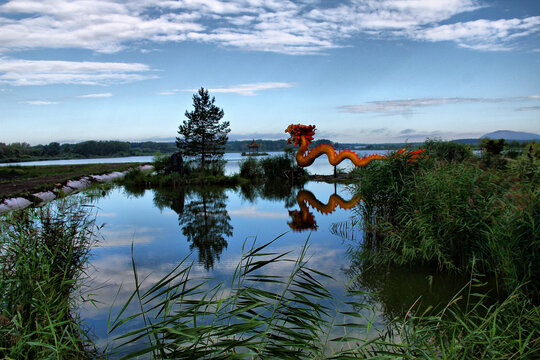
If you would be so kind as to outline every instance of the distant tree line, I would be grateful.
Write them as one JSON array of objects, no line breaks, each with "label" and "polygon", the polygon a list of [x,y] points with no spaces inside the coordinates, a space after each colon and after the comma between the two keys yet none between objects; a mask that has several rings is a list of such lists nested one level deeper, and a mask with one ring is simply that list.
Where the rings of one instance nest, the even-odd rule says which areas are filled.
[{"label": "distant tree line", "polygon": [[[105,157],[140,156],[148,155],[152,156],[157,153],[170,154],[178,150],[174,142],[155,142],[95,141],[85,141],[74,144],[61,144],[57,142],[52,142],[46,145],[37,145],[33,146],[25,142],[8,144],[0,143],[0,162],[13,162],[54,159],[86,158]],[[259,151],[266,152],[283,151],[286,146],[286,140],[267,140],[255,139],[260,146]],[[252,141],[228,141],[225,147],[225,152],[244,152],[248,149],[246,145]],[[376,149],[398,149],[406,146],[410,147],[415,144],[410,143],[406,144],[386,144],[364,145],[360,147],[367,150]],[[329,143],[340,149],[346,148],[353,149],[361,144],[341,144],[325,139],[313,141],[311,148],[321,143]],[[512,141],[504,144],[504,152],[513,150],[521,152],[526,142]],[[485,144],[485,140],[472,146],[473,149],[480,149]]]},{"label": "distant tree line", "polygon": [[[157,153],[170,154],[178,150],[174,142],[155,142],[97,141],[92,140],[73,144],[53,142],[46,145],[31,145],[25,142],[8,144],[0,143],[0,162],[13,162],[54,159],[89,158],[106,157],[141,156],[148,155],[152,156]],[[283,151],[286,146],[286,140],[256,140],[261,146],[259,150],[268,152],[279,151]],[[248,149],[246,145],[252,141],[228,141],[225,147],[225,152],[244,152]],[[312,146],[316,146],[320,143],[332,143],[331,141],[322,139],[314,142]]]},{"label": "distant tree line", "polygon": [[[268,152],[283,151],[287,147],[293,147],[286,144],[286,139],[280,140],[270,140],[254,139],[255,142],[260,145],[258,152]],[[242,141],[229,141],[226,145],[226,152],[247,152],[248,148],[247,145],[251,143],[254,140],[244,140]],[[315,141],[309,146],[313,147],[323,143],[333,144],[334,146],[338,145],[338,144],[326,139],[320,139]]]},{"label": "distant tree line", "polygon": [[14,143],[10,144],[0,143],[0,162],[13,162],[39,160],[54,159],[83,158],[110,157],[136,156],[145,155],[153,155],[158,152],[165,153],[173,153],[176,150],[175,143],[141,142],[107,141],[95,141],[91,140],[73,144],[60,144],[57,142],[52,142],[46,145],[38,145],[32,146],[27,143]]}]

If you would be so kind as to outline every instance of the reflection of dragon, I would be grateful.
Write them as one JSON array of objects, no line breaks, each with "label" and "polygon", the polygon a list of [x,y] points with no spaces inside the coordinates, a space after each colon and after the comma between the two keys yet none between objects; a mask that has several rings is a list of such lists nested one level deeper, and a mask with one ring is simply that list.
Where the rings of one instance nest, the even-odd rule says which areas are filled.
[{"label": "reflection of dragon", "polygon": [[344,209],[349,209],[357,205],[360,201],[360,197],[356,196],[350,200],[346,201],[336,194],[332,194],[329,199],[327,204],[324,204],[317,199],[314,194],[309,191],[302,190],[297,193],[297,202],[301,211],[295,210],[288,212],[292,219],[288,224],[294,231],[302,231],[308,229],[317,229],[317,225],[313,213],[309,212],[308,204],[313,208],[325,215],[334,212],[337,206]]},{"label": "reflection of dragon", "polygon": [[375,154],[360,158],[357,154],[350,150],[343,150],[339,152],[336,152],[334,146],[327,144],[322,144],[312,149],[308,153],[308,145],[312,142],[315,131],[315,125],[290,124],[285,131],[291,135],[287,142],[289,144],[300,145],[296,155],[297,164],[302,167],[306,167],[312,164],[316,158],[324,154],[326,154],[331,165],[335,166],[344,160],[347,159],[351,160],[355,166],[363,167],[370,163],[373,160],[379,160],[385,158],[385,156]]}]

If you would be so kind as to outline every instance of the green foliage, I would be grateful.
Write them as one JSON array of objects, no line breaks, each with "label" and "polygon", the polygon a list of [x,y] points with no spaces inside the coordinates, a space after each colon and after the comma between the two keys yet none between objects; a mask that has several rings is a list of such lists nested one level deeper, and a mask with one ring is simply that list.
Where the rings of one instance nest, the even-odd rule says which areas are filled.
[{"label": "green foliage", "polygon": [[26,210],[11,213],[1,219],[0,228],[0,357],[8,359],[62,359],[75,358],[79,359],[94,358],[88,347],[91,342],[73,310],[75,306],[74,292],[83,272],[83,268],[88,258],[90,246],[95,240],[94,230],[95,226],[87,211],[81,206],[67,201],[58,205],[58,209],[47,208]]},{"label": "green foliage", "polygon": [[464,272],[469,271],[475,261],[480,270],[500,276],[507,290],[513,289],[517,283],[530,281],[531,285],[526,287],[532,297],[539,295],[538,281],[540,274],[537,258],[540,251],[538,167],[526,161],[518,161],[511,169],[500,170],[478,166],[473,162],[456,163],[424,161],[417,166],[410,167],[401,159],[392,156],[386,160],[374,163],[365,169],[357,170],[359,186],[357,190],[365,199],[361,206],[365,230],[375,230],[380,236],[370,255],[378,262],[402,265],[423,264],[435,266],[442,269]]},{"label": "green foliage", "polygon": [[249,157],[241,161],[240,166],[240,176],[247,179],[258,179],[264,177],[264,171],[260,163],[257,159],[252,157]]},{"label": "green foliage", "polygon": [[250,181],[256,183],[262,181],[276,182],[273,180],[288,179],[290,180],[295,179],[295,181],[304,179],[306,174],[304,170],[296,165],[294,158],[285,153],[284,155],[263,157],[259,159],[251,157],[247,158],[240,163],[240,176],[245,179],[249,179]]},{"label": "green foliage", "polygon": [[[536,359],[540,356],[540,348],[537,344],[540,340],[540,308],[531,304],[530,300],[520,292],[519,287],[500,303],[490,304],[486,297],[472,292],[470,286],[456,295],[442,312],[428,316],[424,315],[408,317],[401,323],[394,323],[386,334],[385,341],[376,344],[376,353],[407,359]],[[464,300],[470,305],[463,309],[460,305]]]},{"label": "green foliage", "polygon": [[[145,319],[149,326],[131,331],[117,338],[125,342],[119,345],[118,350],[144,336],[150,345],[125,355],[123,360],[144,355],[157,358],[192,359],[206,358],[219,359],[255,358],[304,359],[325,358],[327,349],[328,309],[322,302],[331,296],[320,281],[328,277],[307,266],[305,246],[297,260],[288,260],[285,254],[268,252],[267,248],[271,242],[258,247],[254,245],[245,251],[228,286],[221,284],[203,292],[204,284],[198,284],[189,278],[191,266],[183,261],[164,278],[156,283],[145,293],[134,292],[129,301],[138,302],[141,309],[139,314],[124,319],[121,312],[113,323],[111,332],[136,319]],[[266,267],[288,263],[292,265],[289,275],[266,275]],[[140,284],[135,277],[138,289]]]},{"label": "green foliage", "polygon": [[220,122],[224,115],[223,110],[213,104],[216,102],[214,97],[210,98],[207,90],[200,88],[198,93],[193,95],[193,111],[185,113],[186,120],[179,127],[178,134],[181,136],[176,138],[176,144],[184,156],[200,157],[200,167],[205,170],[207,162],[211,162],[222,158],[228,138],[227,135],[230,132],[229,121]]},{"label": "green foliage", "polygon": [[263,170],[265,178],[283,178],[286,171],[290,171],[296,166],[289,157],[283,155],[279,156],[267,157],[260,160],[260,165]]},{"label": "green foliage", "polygon": [[154,170],[159,173],[161,173],[166,167],[170,166],[170,155],[164,154],[166,155],[164,155],[159,152],[155,154],[153,161]]},{"label": "green foliage", "polygon": [[465,144],[456,142],[451,142],[443,141],[439,139],[428,139],[419,147],[427,150],[427,154],[434,159],[440,160],[448,162],[461,162],[468,159],[472,157],[472,151],[469,146]]},{"label": "green foliage", "polygon": [[498,155],[502,152],[506,145],[506,140],[502,139],[494,140],[496,139],[484,138],[483,138],[479,140],[479,142],[482,148],[484,148],[487,153],[493,155]]}]

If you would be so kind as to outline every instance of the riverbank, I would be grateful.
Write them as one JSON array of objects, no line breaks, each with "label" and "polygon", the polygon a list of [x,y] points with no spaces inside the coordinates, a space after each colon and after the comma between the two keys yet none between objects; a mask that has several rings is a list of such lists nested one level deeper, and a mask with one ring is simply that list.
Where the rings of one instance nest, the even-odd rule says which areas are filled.
[{"label": "riverbank", "polygon": [[143,165],[140,163],[104,163],[100,164],[66,165],[30,166],[12,166],[0,167],[0,200],[17,196],[23,196],[40,191],[48,190],[65,185],[68,181],[77,179],[94,174],[102,174],[116,172],[124,172],[131,168]]}]

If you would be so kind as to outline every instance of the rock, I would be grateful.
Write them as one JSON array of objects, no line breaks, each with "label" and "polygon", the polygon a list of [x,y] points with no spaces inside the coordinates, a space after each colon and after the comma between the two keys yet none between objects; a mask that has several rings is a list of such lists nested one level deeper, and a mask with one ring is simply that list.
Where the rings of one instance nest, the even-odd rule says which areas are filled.
[{"label": "rock", "polygon": [[33,203],[32,202],[24,198],[20,197],[16,198],[13,198],[4,200],[4,202],[0,204],[0,213],[3,212],[17,209],[21,209],[29,206]]},{"label": "rock", "polygon": [[184,173],[183,162],[183,158],[181,153],[180,152],[176,152],[170,156],[169,161],[170,162],[169,166],[164,169],[165,174],[168,174],[174,172],[178,173],[181,177],[182,177]]}]

